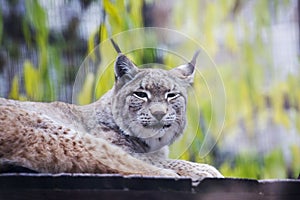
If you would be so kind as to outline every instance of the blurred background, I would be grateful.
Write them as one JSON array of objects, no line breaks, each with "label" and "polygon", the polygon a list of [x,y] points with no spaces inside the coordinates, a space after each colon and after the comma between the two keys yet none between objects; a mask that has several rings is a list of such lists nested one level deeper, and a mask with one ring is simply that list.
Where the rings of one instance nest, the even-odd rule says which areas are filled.
[{"label": "blurred background", "polygon": [[[262,179],[271,178],[297,178],[300,172],[300,75],[299,58],[300,48],[299,31],[300,25],[299,21],[300,3],[296,0],[193,0],[186,1],[172,0],[60,0],[0,0],[0,96],[19,100],[46,101],[58,100],[71,103],[74,82],[80,66],[87,55],[101,42],[114,35],[130,29],[145,27],[160,27],[174,29],[191,37],[201,45],[214,62],[224,85],[226,96],[224,118],[220,117],[217,109],[212,109],[210,99],[201,92],[202,81],[195,82],[194,96],[198,94],[200,115],[195,117],[192,113],[193,107],[189,107],[189,126],[183,138],[171,147],[171,156],[194,161],[208,163],[217,167],[225,176]],[[104,76],[101,81],[84,85],[76,103],[86,104],[100,97],[113,83],[112,69],[110,75]],[[135,54],[134,61],[139,64],[152,62],[166,64],[173,63],[155,50]],[[209,141],[213,147],[208,154],[199,154],[205,133],[209,133]],[[201,74],[208,79],[217,74],[210,67],[202,69]],[[89,92],[92,87],[101,88],[94,95]],[[191,143],[188,135],[192,132],[196,134]],[[130,41],[121,46],[130,46]],[[222,129],[218,131],[221,123]]]}]

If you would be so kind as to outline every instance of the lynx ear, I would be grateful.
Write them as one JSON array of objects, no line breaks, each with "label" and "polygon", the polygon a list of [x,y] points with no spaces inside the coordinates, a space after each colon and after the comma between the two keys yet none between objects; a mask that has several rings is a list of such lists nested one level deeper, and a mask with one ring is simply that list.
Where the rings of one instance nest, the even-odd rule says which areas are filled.
[{"label": "lynx ear", "polygon": [[119,80],[121,77],[125,76],[127,80],[131,80],[136,74],[138,72],[138,68],[134,65],[132,61],[131,61],[124,55],[120,53],[115,63],[115,76],[116,80]]},{"label": "lynx ear", "polygon": [[182,65],[179,66],[171,70],[174,74],[180,78],[186,80],[189,84],[193,83],[195,71],[196,60],[200,52],[200,50],[197,50],[194,55],[192,59],[189,63]]}]

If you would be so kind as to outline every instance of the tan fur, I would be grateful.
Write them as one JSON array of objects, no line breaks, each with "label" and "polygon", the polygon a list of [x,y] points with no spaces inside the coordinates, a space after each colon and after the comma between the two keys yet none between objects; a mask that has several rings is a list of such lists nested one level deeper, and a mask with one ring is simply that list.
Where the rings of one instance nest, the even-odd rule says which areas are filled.
[{"label": "tan fur", "polygon": [[[107,173],[134,174],[147,175],[176,176],[175,173],[169,170],[162,170],[134,158],[121,149],[100,138],[71,129],[72,125],[76,125],[76,121],[71,124],[61,124],[53,119],[58,119],[64,110],[68,112],[69,105],[61,103],[45,104],[36,104],[33,110],[44,109],[46,106],[49,110],[53,110],[52,118],[37,112],[30,109],[31,104],[27,110],[23,110],[22,106],[26,107],[26,102],[23,106],[21,102],[4,100],[0,98],[1,105],[0,110],[0,163],[5,164],[14,164],[18,165],[42,172],[55,173],[66,172],[77,173],[81,172],[90,173]],[[61,111],[54,115],[56,110]]]},{"label": "tan fur", "polygon": [[[145,70],[139,70],[130,62],[126,69],[117,67],[124,67],[124,57],[119,57],[116,63],[116,72],[117,80],[115,86],[99,100],[92,104],[84,106],[79,106],[58,102],[49,103],[23,102],[0,98],[0,165],[11,164],[22,166],[41,172],[56,173],[64,172],[79,173],[117,173],[125,175],[132,174],[159,176],[186,176],[196,179],[207,177],[223,177],[213,166],[185,161],[167,159],[168,145],[181,135],[185,125],[186,88],[191,80],[193,70],[189,69],[184,71],[186,67],[182,67],[169,71],[149,69]],[[117,65],[121,58],[121,66]],[[174,94],[169,95],[174,89]],[[144,93],[135,93],[140,91]]]}]

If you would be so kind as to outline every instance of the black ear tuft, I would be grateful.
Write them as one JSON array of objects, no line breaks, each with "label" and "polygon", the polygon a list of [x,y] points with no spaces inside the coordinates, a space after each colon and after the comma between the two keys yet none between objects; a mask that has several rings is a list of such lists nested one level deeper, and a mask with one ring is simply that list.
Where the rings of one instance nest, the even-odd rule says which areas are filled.
[{"label": "black ear tuft", "polygon": [[138,69],[133,63],[133,62],[128,59],[125,55],[121,54],[117,57],[117,59],[115,63],[115,74],[116,80],[118,80],[125,75],[128,77],[126,78],[132,79],[135,75],[137,73]]},{"label": "black ear tuft", "polygon": [[117,53],[121,54],[122,53],[119,47],[112,38],[110,39],[113,46]]}]

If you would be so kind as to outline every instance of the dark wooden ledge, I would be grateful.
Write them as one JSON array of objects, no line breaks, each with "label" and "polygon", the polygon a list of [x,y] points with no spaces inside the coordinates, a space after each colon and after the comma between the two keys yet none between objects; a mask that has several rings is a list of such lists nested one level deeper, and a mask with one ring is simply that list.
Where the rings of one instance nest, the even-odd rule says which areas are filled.
[{"label": "dark wooden ledge", "polygon": [[0,175],[0,200],[18,199],[28,199],[32,200],[39,199],[52,199],[50,200],[70,199],[74,200],[81,199],[147,199],[170,199],[174,200],[179,199],[187,200],[192,199],[249,199],[253,200],[258,199],[300,199],[300,179],[262,180],[240,179],[228,178],[223,179],[209,178],[203,179],[197,186],[193,185],[191,180],[186,178],[175,179],[171,178],[149,177],[110,175],[80,174],[54,174],[8,173],[4,173]]}]

